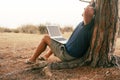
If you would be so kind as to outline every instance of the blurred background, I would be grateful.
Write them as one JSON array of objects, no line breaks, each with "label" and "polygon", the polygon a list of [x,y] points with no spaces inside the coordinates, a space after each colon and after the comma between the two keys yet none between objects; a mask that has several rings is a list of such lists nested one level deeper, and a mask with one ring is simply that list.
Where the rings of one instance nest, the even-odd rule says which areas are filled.
[{"label": "blurred background", "polygon": [[89,3],[82,2],[78,0],[0,0],[0,27],[12,28],[16,28],[25,25],[33,25],[37,26],[41,24],[51,24],[60,25],[62,27],[68,25],[75,27],[77,26],[80,21],[82,21],[82,13],[84,9],[84,7]]}]

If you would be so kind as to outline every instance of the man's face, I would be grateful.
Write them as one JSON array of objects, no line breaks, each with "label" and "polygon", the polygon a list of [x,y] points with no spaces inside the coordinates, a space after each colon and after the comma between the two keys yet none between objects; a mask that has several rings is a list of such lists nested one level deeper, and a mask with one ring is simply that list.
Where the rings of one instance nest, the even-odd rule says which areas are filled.
[{"label": "man's face", "polygon": [[94,14],[94,10],[92,6],[88,5],[85,9],[84,7],[84,11],[82,15],[84,18],[92,18],[92,17]]}]

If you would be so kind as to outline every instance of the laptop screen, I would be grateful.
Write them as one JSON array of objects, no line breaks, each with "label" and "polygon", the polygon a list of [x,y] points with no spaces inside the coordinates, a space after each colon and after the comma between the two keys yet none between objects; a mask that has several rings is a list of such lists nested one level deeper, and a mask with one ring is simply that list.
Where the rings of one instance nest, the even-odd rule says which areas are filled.
[{"label": "laptop screen", "polygon": [[60,28],[57,26],[47,26],[48,32],[51,37],[60,36],[61,36]]}]

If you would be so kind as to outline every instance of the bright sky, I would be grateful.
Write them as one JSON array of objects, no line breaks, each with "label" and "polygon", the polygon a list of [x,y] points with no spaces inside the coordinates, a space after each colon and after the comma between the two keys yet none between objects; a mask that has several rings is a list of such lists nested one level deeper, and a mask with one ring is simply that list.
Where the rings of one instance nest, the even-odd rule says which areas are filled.
[{"label": "bright sky", "polygon": [[2,27],[15,28],[21,26],[21,25],[30,24],[36,25],[48,23],[48,22],[53,24],[68,25],[73,25],[75,27],[81,20],[82,22],[82,16],[81,16],[85,6],[87,5],[87,3],[81,2],[78,0],[0,0],[0,26]]}]

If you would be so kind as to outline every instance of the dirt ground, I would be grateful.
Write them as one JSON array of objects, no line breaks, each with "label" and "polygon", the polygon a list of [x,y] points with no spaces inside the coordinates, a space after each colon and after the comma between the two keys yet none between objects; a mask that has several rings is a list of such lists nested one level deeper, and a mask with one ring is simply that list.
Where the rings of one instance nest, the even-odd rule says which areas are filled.
[{"label": "dirt ground", "polygon": [[[42,37],[42,35],[36,34],[31,34],[13,33],[0,33],[0,80],[120,80],[120,67],[118,68],[99,68],[85,67],[80,67],[72,69],[53,70],[50,72],[52,72],[52,76],[50,77],[43,75],[41,69],[25,71],[26,72],[18,72],[24,70],[30,66],[26,64],[25,65],[25,60],[29,58],[33,53],[38,45]],[[120,38],[118,38],[116,44],[116,49],[115,54],[120,56]],[[48,60],[48,62],[51,62],[56,60],[57,59],[53,56],[51,56]],[[65,35],[63,36],[67,36],[69,35]],[[46,51],[43,53],[46,53],[47,49]]]}]

